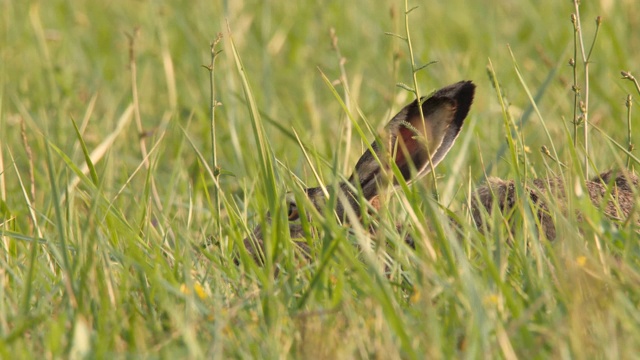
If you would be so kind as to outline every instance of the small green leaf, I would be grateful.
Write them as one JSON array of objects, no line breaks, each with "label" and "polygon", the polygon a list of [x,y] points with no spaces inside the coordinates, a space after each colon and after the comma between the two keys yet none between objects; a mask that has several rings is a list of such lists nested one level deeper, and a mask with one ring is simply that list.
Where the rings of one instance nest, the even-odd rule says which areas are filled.
[{"label": "small green leaf", "polygon": [[397,83],[396,86],[410,92],[415,94],[416,93],[415,89],[403,83]]}]

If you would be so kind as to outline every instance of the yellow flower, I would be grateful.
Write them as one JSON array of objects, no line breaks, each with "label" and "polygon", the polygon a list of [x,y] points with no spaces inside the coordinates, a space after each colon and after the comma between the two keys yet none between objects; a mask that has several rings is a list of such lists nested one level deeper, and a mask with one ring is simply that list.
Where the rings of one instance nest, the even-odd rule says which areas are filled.
[{"label": "yellow flower", "polygon": [[421,295],[420,291],[416,290],[415,289],[413,293],[410,297],[410,299],[409,299],[411,304],[415,304],[420,300],[421,296]]},{"label": "yellow flower", "polygon": [[499,299],[498,295],[494,294],[493,294],[486,296],[484,299],[485,304],[497,304],[499,303]]},{"label": "yellow flower", "polygon": [[[201,300],[207,299],[207,295],[203,287],[199,282],[195,282],[193,287],[196,294]],[[187,288],[186,284],[183,283],[180,287],[180,292],[186,295],[190,295],[191,291]]]},{"label": "yellow flower", "polygon": [[196,282],[194,285],[194,289],[196,293],[201,300],[203,300],[207,298],[207,295],[203,287],[200,283]]}]

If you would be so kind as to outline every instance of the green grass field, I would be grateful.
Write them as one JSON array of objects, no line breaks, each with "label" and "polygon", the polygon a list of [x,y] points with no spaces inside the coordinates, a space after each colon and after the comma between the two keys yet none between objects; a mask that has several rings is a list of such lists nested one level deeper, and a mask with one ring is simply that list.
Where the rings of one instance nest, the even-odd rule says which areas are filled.
[{"label": "green grass field", "polygon": [[[473,191],[490,175],[523,180],[562,173],[573,180],[584,176],[586,153],[590,172],[640,165],[624,151],[637,137],[640,91],[621,71],[640,76],[640,12],[635,0],[584,1],[580,6],[581,32],[574,32],[572,1],[409,1],[407,18],[403,1],[268,2],[254,1],[16,1],[0,0],[0,358],[508,358],[636,358],[640,352],[640,246],[635,221],[611,222],[581,194],[577,180],[570,199],[583,215],[556,213],[559,237],[552,243],[540,237],[525,197],[516,208],[511,224],[495,211],[487,234],[476,230],[467,205]],[[465,78],[477,84],[475,101],[458,141],[433,177],[386,194],[384,210],[368,219],[380,226],[376,235],[350,231],[329,216],[313,218],[317,236],[302,240],[312,245],[313,260],[298,257],[288,235],[284,193],[323,182],[329,187],[349,175],[365,147],[399,109],[416,96],[402,87],[417,88],[421,96]],[[257,224],[266,224],[265,213],[271,213],[266,266],[258,266],[247,255],[242,242]],[[574,141],[574,119],[585,111],[589,122],[587,152],[581,122]],[[215,64],[210,74],[211,45],[220,33]],[[418,239],[415,251],[402,243],[406,232]],[[590,55],[586,72],[577,35]],[[436,61],[413,76],[411,51],[417,67]],[[602,19],[594,47],[597,15]],[[585,106],[576,105],[574,86]],[[211,98],[216,104],[212,123]]]}]

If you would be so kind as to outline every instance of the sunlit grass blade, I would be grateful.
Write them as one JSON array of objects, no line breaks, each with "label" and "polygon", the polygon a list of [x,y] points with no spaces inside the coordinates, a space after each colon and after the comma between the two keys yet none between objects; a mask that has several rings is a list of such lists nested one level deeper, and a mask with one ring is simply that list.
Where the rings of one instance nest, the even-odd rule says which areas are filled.
[{"label": "sunlit grass blade", "polygon": [[229,41],[238,74],[242,84],[242,89],[244,93],[248,108],[255,141],[258,146],[258,155],[260,168],[263,175],[262,180],[264,184],[263,188],[269,200],[269,205],[271,210],[275,210],[275,204],[277,200],[275,191],[277,190],[275,172],[273,164],[273,152],[271,148],[265,132],[259,110],[254,98],[250,84],[239,54],[236,48],[233,37],[229,35]]},{"label": "sunlit grass blade", "polygon": [[89,173],[94,184],[97,186],[99,181],[98,176],[93,163],[91,159],[91,155],[90,155],[79,129],[76,124],[75,120],[71,119],[71,121],[76,132],[76,135],[81,146],[82,151],[85,158],[85,164],[89,170]]}]

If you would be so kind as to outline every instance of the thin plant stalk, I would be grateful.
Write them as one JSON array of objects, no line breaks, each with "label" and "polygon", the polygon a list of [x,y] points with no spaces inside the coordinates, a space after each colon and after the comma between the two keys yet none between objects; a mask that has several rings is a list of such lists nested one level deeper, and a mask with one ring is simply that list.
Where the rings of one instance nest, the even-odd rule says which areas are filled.
[{"label": "thin plant stalk", "polygon": [[640,85],[636,78],[629,72],[627,71],[621,71],[622,78],[633,82],[635,86],[635,88],[639,95],[640,95]]},{"label": "thin plant stalk", "polygon": [[[348,112],[351,112],[350,90],[345,66],[346,60],[343,56],[338,45],[338,38],[335,29],[331,27],[330,32],[330,36],[333,49],[338,57],[340,73],[340,83],[344,91],[344,102]],[[349,155],[351,147],[352,127],[352,123],[348,121],[346,124],[346,131],[344,135],[346,142],[345,146],[346,150],[343,167],[343,169],[348,169]]]},{"label": "thin plant stalk", "polygon": [[[415,7],[408,9],[408,0],[405,0],[405,29],[406,41],[408,48],[412,72],[413,88],[413,93],[419,103],[421,98],[417,78],[417,72],[423,69],[431,63],[427,63],[426,65],[420,67],[416,67],[413,48],[411,40],[411,36],[409,26],[409,13],[417,8]],[[429,165],[431,169],[431,175],[433,182],[435,199],[439,202],[439,193],[437,185],[436,171],[433,165],[431,153],[428,146],[425,146],[427,152]],[[423,124],[423,128],[426,128],[422,106],[418,106],[419,111]],[[430,140],[425,138],[425,142]]]},{"label": "thin plant stalk", "polygon": [[222,34],[220,32],[216,38],[210,45],[211,55],[210,64],[202,66],[209,70],[210,90],[210,124],[211,146],[213,173],[215,185],[213,191],[214,204],[216,212],[215,212],[218,240],[222,235],[222,230],[220,218],[221,204],[219,194],[219,178],[220,172],[218,164],[217,155],[215,109],[219,104],[215,99],[215,71],[214,73],[216,57],[222,50],[216,51],[216,47],[222,38]]},{"label": "thin plant stalk", "polygon": [[[596,19],[596,30],[590,47],[588,52],[586,52],[582,31],[579,8],[580,0],[573,0],[575,12],[571,18],[574,25],[574,52],[575,56],[580,55],[582,60],[584,75],[584,88],[583,92],[584,96],[582,101],[578,101],[579,93],[579,89],[577,86],[577,78],[574,63],[574,91],[576,91],[576,99],[574,102],[574,123],[576,110],[575,105],[579,105],[581,122],[583,125],[584,151],[584,159],[585,177],[589,180],[589,141],[588,137],[589,125],[588,119],[589,97],[589,66],[590,60],[599,31],[601,20],[600,15]],[[574,129],[577,134],[577,124],[574,124]],[[578,44],[580,53],[577,53]],[[574,134],[574,145],[576,140]],[[575,43],[577,39],[577,45]]]},{"label": "thin plant stalk", "polygon": [[580,121],[578,113],[578,107],[580,95],[580,90],[578,84],[578,78],[576,61],[577,57],[578,41],[578,28],[576,24],[576,15],[572,13],[571,20],[574,27],[574,53],[573,58],[569,60],[569,64],[572,68],[573,76],[573,82],[572,89],[574,93],[573,118],[573,142],[574,148],[577,147],[578,132],[578,128]]},{"label": "thin plant stalk", "polygon": [[627,111],[627,127],[628,149],[629,153],[627,156],[627,161],[626,165],[627,169],[630,169],[631,163],[631,155],[630,153],[634,150],[634,146],[632,142],[632,138],[631,115],[631,110],[633,102],[632,101],[632,97],[630,93],[627,97],[626,103]]},{"label": "thin plant stalk", "polygon": [[141,152],[144,159],[145,168],[149,168],[149,163],[146,159],[147,152],[146,143],[143,136],[143,130],[141,118],[137,82],[137,65],[135,59],[135,39],[138,37],[139,29],[135,28],[132,34],[127,34],[129,41],[129,62],[131,78],[131,82],[132,98],[134,106],[134,117],[138,133]]},{"label": "thin plant stalk", "polygon": [[[132,34],[126,34],[129,41],[129,63],[131,75],[131,86],[134,115],[141,153],[146,170],[149,170],[151,166],[147,156],[148,152],[145,139],[146,137],[142,124],[137,83],[137,67],[135,53],[135,41],[139,33],[139,28],[135,28]],[[150,183],[154,201],[158,209],[162,211],[163,208],[162,203],[153,178],[152,177]]]}]

